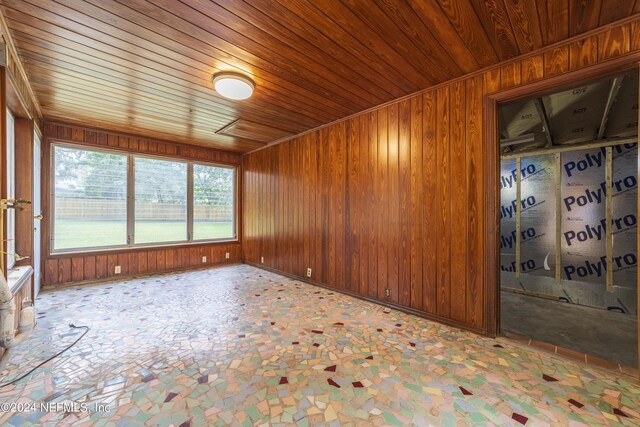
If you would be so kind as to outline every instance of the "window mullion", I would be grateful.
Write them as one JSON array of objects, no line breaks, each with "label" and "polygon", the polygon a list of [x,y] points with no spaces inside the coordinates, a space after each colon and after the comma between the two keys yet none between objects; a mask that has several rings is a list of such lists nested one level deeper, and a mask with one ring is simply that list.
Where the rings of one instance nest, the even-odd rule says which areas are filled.
[{"label": "window mullion", "polygon": [[131,245],[135,244],[135,160],[133,155],[129,153],[127,163],[127,211],[126,215],[127,225],[127,245],[131,246]]},{"label": "window mullion", "polygon": [[192,162],[189,162],[187,169],[187,217],[188,241],[191,242],[193,241],[193,229],[194,207],[194,193],[193,195],[194,187],[193,172],[194,170]]},{"label": "window mullion", "polygon": [[238,212],[238,202],[239,192],[237,187],[238,177],[238,168],[234,168],[233,173],[233,183],[232,187],[233,195],[232,222],[232,226],[233,238],[236,239],[238,238],[238,226],[237,222]]}]

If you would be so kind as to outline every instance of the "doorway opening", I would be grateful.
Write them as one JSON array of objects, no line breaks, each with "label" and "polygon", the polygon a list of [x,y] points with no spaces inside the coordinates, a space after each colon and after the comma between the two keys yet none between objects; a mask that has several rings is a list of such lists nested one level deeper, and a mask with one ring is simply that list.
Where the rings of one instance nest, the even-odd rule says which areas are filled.
[{"label": "doorway opening", "polygon": [[500,328],[502,334],[516,336],[630,367],[638,366],[638,95],[638,71],[606,78],[559,92],[498,105],[500,148]]}]

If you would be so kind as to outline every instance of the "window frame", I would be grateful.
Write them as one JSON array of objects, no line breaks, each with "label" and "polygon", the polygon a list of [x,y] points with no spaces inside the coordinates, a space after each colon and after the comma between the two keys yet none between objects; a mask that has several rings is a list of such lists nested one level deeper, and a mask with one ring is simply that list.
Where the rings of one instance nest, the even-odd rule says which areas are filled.
[{"label": "window frame", "polygon": [[[188,196],[188,210],[190,217],[188,213],[188,221],[189,235],[192,242],[201,243],[211,241],[212,239],[194,239],[193,234],[194,217],[193,214],[195,205],[194,200],[194,185],[193,180],[194,166],[197,165],[202,166],[223,168],[233,170],[233,201],[232,230],[234,234],[233,238],[236,242],[238,238],[237,228],[238,206],[238,190],[237,186],[238,180],[238,167],[197,161],[191,161],[189,165],[188,177],[189,181]],[[220,240],[221,239],[213,239],[215,241]]]},{"label": "window frame", "polygon": [[[50,196],[48,225],[51,232],[49,238],[49,254],[54,255],[78,253],[106,252],[111,251],[150,248],[200,245],[210,243],[221,243],[238,242],[238,166],[179,158],[174,157],[107,148],[89,146],[52,140],[49,149],[49,198]],[[73,248],[55,249],[55,153],[56,147],[60,147],[79,150],[116,154],[125,156],[127,160],[127,170],[126,225],[127,235],[125,244]],[[145,158],[186,164],[187,168],[187,239],[183,240],[165,242],[135,243],[135,158]],[[228,237],[209,239],[193,239],[193,213],[194,209],[193,184],[193,168],[195,164],[205,166],[229,169],[233,170],[233,216],[232,227],[233,235]]]},{"label": "window frame", "polygon": [[[127,196],[127,241],[129,246],[136,247],[174,245],[179,245],[192,243],[191,222],[192,215],[191,214],[193,207],[191,206],[192,196],[192,190],[190,174],[192,170],[191,161],[180,159],[173,159],[165,157],[149,155],[140,155],[133,153],[129,153],[128,162],[127,185],[128,189]],[[136,222],[135,209],[136,200],[135,199],[135,169],[136,158],[144,158],[153,160],[170,161],[186,165],[186,187],[187,195],[186,199],[187,211],[187,215],[186,220],[187,224],[187,238],[183,240],[156,242],[135,243],[135,226]]]}]

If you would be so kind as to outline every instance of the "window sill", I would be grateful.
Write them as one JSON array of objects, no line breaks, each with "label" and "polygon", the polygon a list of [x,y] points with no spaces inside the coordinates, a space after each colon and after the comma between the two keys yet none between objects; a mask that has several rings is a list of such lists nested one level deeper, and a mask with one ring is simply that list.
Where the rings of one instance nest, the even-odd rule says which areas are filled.
[{"label": "window sill", "polygon": [[28,280],[32,276],[33,270],[31,266],[23,266],[19,267],[15,267],[8,270],[8,275],[7,279],[8,283],[13,295],[17,294]]},{"label": "window sill", "polygon": [[233,238],[234,239],[190,242],[185,242],[134,246],[102,248],[90,248],[74,250],[63,250],[51,252],[48,258],[62,258],[77,255],[87,256],[94,255],[103,255],[123,253],[143,251],[147,251],[169,249],[177,249],[216,245],[233,244],[240,244],[239,239]]}]

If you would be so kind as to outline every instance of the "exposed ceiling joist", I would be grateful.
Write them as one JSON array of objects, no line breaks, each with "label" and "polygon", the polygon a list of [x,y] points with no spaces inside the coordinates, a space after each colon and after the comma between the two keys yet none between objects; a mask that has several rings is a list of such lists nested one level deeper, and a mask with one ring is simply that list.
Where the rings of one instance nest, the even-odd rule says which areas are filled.
[{"label": "exposed ceiling joist", "polygon": [[500,144],[501,148],[528,143],[535,141],[535,136],[533,133],[529,133],[510,138],[500,139]]},{"label": "exposed ceiling joist", "polygon": [[604,136],[610,112],[615,100],[624,80],[624,76],[620,76],[622,77],[617,77],[612,80],[600,125],[596,139],[597,140],[601,140]]},{"label": "exposed ceiling joist", "polygon": [[542,155],[559,153],[578,150],[579,149],[592,149],[638,142],[638,136],[633,136],[631,137],[617,137],[578,143],[574,144],[560,145],[552,147],[547,147],[523,150],[516,152],[505,153],[500,156],[501,160],[511,159],[519,157],[524,157]]}]

